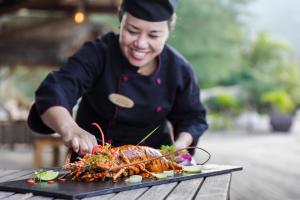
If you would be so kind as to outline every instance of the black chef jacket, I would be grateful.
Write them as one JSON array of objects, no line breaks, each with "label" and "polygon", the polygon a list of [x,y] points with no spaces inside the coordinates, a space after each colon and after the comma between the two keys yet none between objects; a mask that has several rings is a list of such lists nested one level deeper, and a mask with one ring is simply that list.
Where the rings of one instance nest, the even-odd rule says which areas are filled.
[{"label": "black chef jacket", "polygon": [[[90,123],[96,122],[100,124],[105,133],[106,141],[110,140],[113,146],[128,144],[136,144],[152,130],[156,127],[161,127],[143,144],[158,148],[163,144],[171,144],[166,124],[166,120],[170,121],[174,127],[175,134],[184,131],[188,132],[192,135],[194,145],[200,136],[207,128],[205,117],[205,111],[199,99],[199,89],[190,65],[181,55],[167,44],[158,58],[158,65],[156,71],[148,76],[143,76],[137,73],[138,68],[131,65],[122,53],[118,42],[119,34],[109,33],[93,41],[85,43],[79,51],[69,58],[67,63],[59,70],[48,74],[35,93],[35,102],[30,111],[28,122],[31,129],[39,133],[49,134],[54,132],[42,122],[40,115],[53,106],[63,106],[71,113],[78,100],[82,97],[78,108],[76,120],[79,126],[99,138],[100,134]],[[134,103],[134,108],[122,108],[112,103],[107,97],[113,93],[118,93],[131,99]]]}]

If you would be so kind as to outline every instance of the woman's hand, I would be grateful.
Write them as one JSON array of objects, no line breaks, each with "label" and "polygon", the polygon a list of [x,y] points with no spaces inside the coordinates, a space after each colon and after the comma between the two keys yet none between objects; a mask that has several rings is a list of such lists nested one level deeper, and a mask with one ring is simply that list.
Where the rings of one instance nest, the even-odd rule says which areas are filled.
[{"label": "woman's hand", "polygon": [[178,134],[178,137],[174,144],[176,148],[176,149],[180,149],[185,148],[191,145],[193,141],[193,139],[190,133],[186,132],[182,132]]},{"label": "woman's hand", "polygon": [[68,111],[64,107],[58,106],[54,106],[45,111],[41,116],[44,123],[60,135],[61,135],[63,141],[65,145],[73,149],[77,153],[81,156],[92,152],[93,146],[97,144],[95,136],[89,133],[78,126]]},{"label": "woman's hand", "polygon": [[73,149],[73,151],[77,153],[81,156],[83,156],[88,153],[91,153],[94,146],[98,144],[97,143],[95,136],[86,131],[78,126],[77,124],[74,124],[70,126],[72,127],[67,128],[60,132],[59,133],[62,137],[62,141],[63,141],[65,145]]}]

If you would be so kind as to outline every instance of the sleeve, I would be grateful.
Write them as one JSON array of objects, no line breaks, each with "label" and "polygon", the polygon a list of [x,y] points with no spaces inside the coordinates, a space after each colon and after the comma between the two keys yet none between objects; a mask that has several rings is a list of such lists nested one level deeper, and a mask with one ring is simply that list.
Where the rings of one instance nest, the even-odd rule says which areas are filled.
[{"label": "sleeve", "polygon": [[181,86],[177,90],[176,95],[175,102],[171,111],[168,115],[168,118],[174,127],[175,140],[178,133],[183,132],[187,132],[191,134],[193,138],[193,142],[192,146],[197,145],[198,139],[208,127],[206,120],[206,111],[201,102],[200,101],[200,90],[197,83],[196,79],[191,68],[192,67],[188,67],[186,73],[184,73]]},{"label": "sleeve", "polygon": [[35,93],[35,102],[30,111],[28,118],[28,124],[31,129],[36,132],[49,134],[54,132],[42,122],[40,115],[44,113],[47,109],[53,106],[61,106],[66,108],[70,113],[80,97],[92,86],[94,81],[101,73],[103,69],[103,59],[99,58],[99,55],[104,55],[103,49],[99,48],[93,42],[88,42],[83,45],[79,51],[69,58],[66,64],[60,70],[49,73],[43,81]]}]

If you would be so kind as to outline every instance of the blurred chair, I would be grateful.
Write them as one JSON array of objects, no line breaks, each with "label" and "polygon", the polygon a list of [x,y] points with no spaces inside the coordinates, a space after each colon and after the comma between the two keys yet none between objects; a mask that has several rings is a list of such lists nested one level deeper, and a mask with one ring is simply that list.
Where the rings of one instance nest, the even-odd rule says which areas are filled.
[{"label": "blurred chair", "polygon": [[60,156],[60,146],[61,148],[63,146],[63,142],[61,140],[59,135],[57,134],[54,134],[50,135],[39,135],[35,137],[34,146],[34,166],[37,167],[43,167],[43,158],[42,154],[44,149],[48,147],[52,148],[52,166],[59,166]]},{"label": "blurred chair", "polygon": [[14,150],[16,144],[25,144],[32,145],[34,140],[34,137],[28,127],[26,121],[22,120],[19,120],[15,121],[6,121],[0,122],[0,141],[2,145],[8,145],[11,150]]}]

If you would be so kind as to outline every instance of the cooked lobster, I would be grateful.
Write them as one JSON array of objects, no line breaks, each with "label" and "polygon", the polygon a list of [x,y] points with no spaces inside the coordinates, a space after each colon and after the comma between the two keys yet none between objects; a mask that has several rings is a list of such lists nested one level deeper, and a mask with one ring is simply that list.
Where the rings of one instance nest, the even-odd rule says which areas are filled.
[{"label": "cooked lobster", "polygon": [[64,167],[65,169],[70,170],[70,175],[72,176],[72,180],[81,181],[94,181],[105,180],[106,178],[110,178],[114,181],[121,177],[126,177],[138,174],[144,177],[154,177],[154,173],[160,173],[169,170],[173,170],[176,172],[182,172],[182,166],[172,161],[167,159],[171,154],[162,155],[160,151],[156,149],[147,146],[127,145],[116,147],[112,147],[108,144],[104,145],[104,135],[99,125],[95,123],[93,123],[100,131],[102,138],[102,145],[97,145],[93,148],[92,153],[86,155],[78,161],[71,163],[68,158]]},{"label": "cooked lobster", "polygon": [[125,145],[120,147],[110,148],[109,146],[105,146],[101,148],[98,145],[98,149],[92,154],[88,154],[78,161],[74,163],[70,163],[66,164],[64,168],[71,171],[72,180],[83,181],[94,181],[103,180],[107,178],[112,178],[114,182],[120,177],[126,177],[134,174],[138,174],[144,177],[152,177],[154,173],[159,173],[168,170],[174,170],[178,172],[182,170],[182,166],[165,158],[158,150],[149,147],[143,146]]}]

